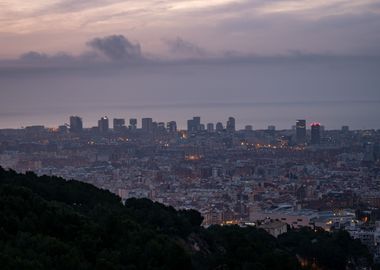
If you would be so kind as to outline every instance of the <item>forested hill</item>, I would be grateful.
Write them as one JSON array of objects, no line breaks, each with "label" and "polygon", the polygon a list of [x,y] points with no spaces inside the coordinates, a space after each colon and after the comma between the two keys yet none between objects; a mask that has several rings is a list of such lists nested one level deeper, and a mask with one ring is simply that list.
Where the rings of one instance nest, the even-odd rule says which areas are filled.
[{"label": "forested hill", "polygon": [[101,190],[91,185],[75,181],[68,181],[55,177],[38,177],[32,173],[21,174],[0,169],[0,269],[5,270],[42,269],[59,270],[80,269],[86,270],[131,269],[269,269],[303,269],[299,263],[299,258],[316,265],[321,269],[344,269],[361,265],[371,265],[371,258],[366,248],[343,232],[331,234],[320,231],[315,232],[310,230],[292,231],[276,239],[269,235],[264,231],[253,228],[240,228],[236,226],[213,226],[207,229],[201,228],[202,216],[196,211],[177,210],[145,199],[129,199],[124,206],[118,197],[107,191]]}]

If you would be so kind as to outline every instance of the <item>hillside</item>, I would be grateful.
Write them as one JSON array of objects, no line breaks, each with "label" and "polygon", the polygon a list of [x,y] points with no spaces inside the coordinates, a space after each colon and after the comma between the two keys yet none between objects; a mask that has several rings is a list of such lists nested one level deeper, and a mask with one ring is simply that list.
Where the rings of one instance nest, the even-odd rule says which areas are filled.
[{"label": "hillside", "polygon": [[0,261],[1,269],[42,269],[57,270],[76,269],[80,270],[95,269],[257,269],[310,269],[301,267],[298,258],[302,257],[307,262],[314,263],[322,269],[344,269],[361,265],[371,265],[371,258],[366,248],[358,242],[351,239],[347,233],[341,232],[330,234],[320,231],[315,232],[310,230],[292,231],[276,239],[264,231],[253,228],[240,228],[236,226],[213,226],[207,229],[200,226],[202,219],[201,215],[193,210],[177,210],[146,199],[129,199],[124,206],[118,196],[90,185],[72,180],[68,181],[55,177],[37,177],[34,173],[20,174],[13,171],[7,171],[0,168]]}]

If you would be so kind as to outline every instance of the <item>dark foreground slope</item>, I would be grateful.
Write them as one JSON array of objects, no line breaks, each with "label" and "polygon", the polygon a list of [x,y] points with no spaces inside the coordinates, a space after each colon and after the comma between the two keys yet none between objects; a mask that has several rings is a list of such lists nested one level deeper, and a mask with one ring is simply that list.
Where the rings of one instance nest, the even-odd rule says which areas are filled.
[{"label": "dark foreground slope", "polygon": [[67,181],[54,177],[37,177],[34,173],[20,174],[0,169],[0,269],[63,269],[186,269],[301,269],[298,258],[302,257],[305,261],[314,262],[325,269],[345,269],[348,264],[370,264],[371,259],[366,248],[343,232],[332,234],[307,230],[297,232],[293,231],[276,240],[265,232],[254,228],[224,227],[215,226],[205,229],[201,227],[202,218],[197,211],[179,211],[145,199],[129,199],[124,206],[118,197],[107,191],[98,189],[91,185],[75,181]]}]

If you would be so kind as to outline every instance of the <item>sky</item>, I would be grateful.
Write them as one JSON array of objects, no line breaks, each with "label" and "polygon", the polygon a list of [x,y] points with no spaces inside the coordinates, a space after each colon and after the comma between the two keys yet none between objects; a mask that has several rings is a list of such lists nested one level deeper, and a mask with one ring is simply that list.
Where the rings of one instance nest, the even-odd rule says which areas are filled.
[{"label": "sky", "polygon": [[141,117],[150,114],[163,121],[176,120],[182,123],[196,113],[208,121],[222,120],[234,114],[239,125],[250,124],[262,128],[268,123],[287,128],[298,118],[323,122],[327,127],[336,128],[343,124],[349,124],[355,128],[379,128],[380,98],[380,1],[376,0],[210,0],[206,1],[196,0],[127,0],[36,0],[32,1],[0,0],[0,128],[38,124],[55,125],[65,122],[70,114],[80,114],[93,126],[97,119],[106,114],[117,117]]}]

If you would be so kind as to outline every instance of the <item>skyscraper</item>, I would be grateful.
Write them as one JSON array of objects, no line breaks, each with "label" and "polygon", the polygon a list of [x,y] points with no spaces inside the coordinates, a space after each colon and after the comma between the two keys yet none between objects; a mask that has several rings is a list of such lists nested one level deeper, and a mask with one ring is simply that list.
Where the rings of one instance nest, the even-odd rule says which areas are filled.
[{"label": "skyscraper", "polygon": [[104,133],[105,133],[109,131],[109,121],[107,117],[105,116],[106,117],[102,117],[98,122],[98,128],[99,132]]},{"label": "skyscraper", "polygon": [[175,121],[171,121],[167,123],[167,131],[171,133],[173,133],[177,131],[177,123]]},{"label": "skyscraper", "polygon": [[189,119],[188,121],[187,119],[187,131],[189,132],[193,132],[195,131],[195,127],[193,119]]},{"label": "skyscraper", "polygon": [[161,133],[165,132],[166,131],[165,124],[164,122],[158,122],[157,125],[157,130]]},{"label": "skyscraper", "polygon": [[198,131],[200,130],[201,120],[202,119],[198,116],[194,116],[196,117],[193,117],[194,125],[195,125],[195,129]]},{"label": "skyscraper", "polygon": [[147,133],[152,132],[153,126],[153,122],[152,118],[142,118],[142,130]]},{"label": "skyscraper", "polygon": [[343,125],[341,129],[342,133],[348,133],[349,131],[349,126],[345,125],[344,127]]},{"label": "skyscraper", "polygon": [[113,127],[114,131],[121,131],[125,129],[125,119],[114,118],[113,121]]},{"label": "skyscraper", "polygon": [[269,136],[274,137],[276,133],[276,127],[273,125],[269,125],[267,129],[267,132]]},{"label": "skyscraper", "polygon": [[320,123],[312,123],[311,126],[311,143],[312,145],[316,145],[320,144],[321,140],[321,127]]},{"label": "skyscraper", "polygon": [[208,123],[207,126],[207,131],[210,132],[214,132],[214,124],[212,123]]},{"label": "skyscraper", "polygon": [[223,124],[220,122],[219,121],[216,125],[216,131],[219,132],[223,131],[224,129]]},{"label": "skyscraper", "polygon": [[235,118],[233,117],[229,117],[227,123],[226,127],[227,131],[232,132],[236,131],[235,130]]},{"label": "skyscraper", "polygon": [[135,118],[130,118],[129,121],[129,129],[134,130],[138,129],[137,128],[137,119]]},{"label": "skyscraper", "polygon": [[297,120],[296,125],[296,141],[298,144],[302,144],[306,143],[306,120]]},{"label": "skyscraper", "polygon": [[251,125],[246,125],[244,129],[246,130],[244,131],[253,131],[253,126]]},{"label": "skyscraper", "polygon": [[201,125],[200,121],[201,121],[199,116],[195,116],[197,117],[193,117],[193,119],[188,120],[187,123],[187,130],[188,132],[192,132],[199,131],[201,129]]},{"label": "skyscraper", "polygon": [[82,118],[81,118],[78,116],[71,116],[70,119],[70,132],[72,132],[77,133],[82,131],[83,129],[83,125]]}]

